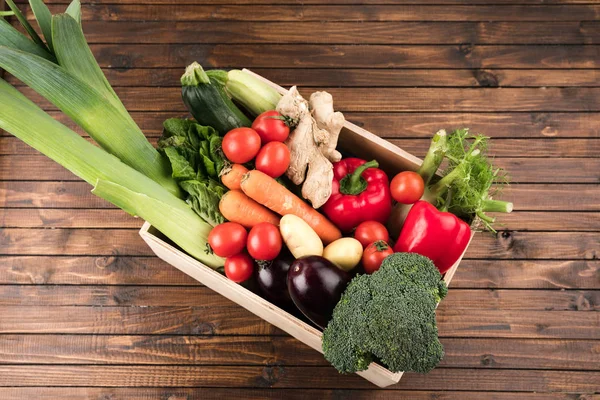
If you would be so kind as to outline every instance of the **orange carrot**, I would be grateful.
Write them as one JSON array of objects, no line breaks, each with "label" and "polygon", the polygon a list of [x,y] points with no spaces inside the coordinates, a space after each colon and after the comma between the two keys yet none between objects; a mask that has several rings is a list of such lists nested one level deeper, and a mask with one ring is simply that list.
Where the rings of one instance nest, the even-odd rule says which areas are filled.
[{"label": "orange carrot", "polygon": [[247,168],[240,164],[232,164],[226,171],[222,176],[221,174],[221,180],[224,185],[231,190],[240,189],[240,185],[243,175],[248,172]]},{"label": "orange carrot", "polygon": [[242,179],[241,188],[245,194],[271,210],[281,215],[293,214],[303,219],[317,234],[325,244],[332,242],[342,237],[340,230],[324,216],[314,209],[308,204],[288,190],[274,179],[260,171],[256,170],[249,171]]},{"label": "orange carrot", "polygon": [[280,217],[247,196],[240,190],[230,190],[223,195],[219,203],[219,210],[227,220],[238,223],[249,229],[260,222],[268,222],[278,226]]}]

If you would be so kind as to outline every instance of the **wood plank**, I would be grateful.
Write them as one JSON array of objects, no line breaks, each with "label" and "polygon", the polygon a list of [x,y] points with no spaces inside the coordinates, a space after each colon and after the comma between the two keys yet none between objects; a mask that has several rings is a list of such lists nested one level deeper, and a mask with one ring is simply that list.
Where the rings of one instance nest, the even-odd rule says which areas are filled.
[{"label": "wood plank", "polygon": [[[5,364],[120,364],[169,365],[254,365],[327,366],[328,362],[317,352],[292,337],[253,336],[223,337],[176,336],[50,335],[0,335],[0,363]],[[533,369],[598,370],[597,355],[600,348],[598,342],[589,340],[471,339],[461,339],[441,338],[446,354],[439,367],[507,369]]]},{"label": "wood plank", "polygon": [[[0,386],[85,386],[164,387],[220,387],[335,388],[339,387],[372,389],[374,385],[354,374],[345,375],[337,373],[332,367],[240,366],[214,366],[208,367],[182,366],[24,366],[4,366],[0,367]],[[396,385],[390,386],[390,390],[477,390],[593,393],[599,389],[598,375],[594,372],[517,370],[491,370],[439,368],[426,375],[409,374]]]},{"label": "wood plank", "polygon": [[[282,395],[289,400],[304,400],[308,398],[327,400],[334,400],[342,398],[366,398],[374,400],[392,400],[397,398],[397,394],[392,391],[367,389],[358,390],[344,389],[293,389],[277,390],[273,389],[197,388],[101,388],[79,387],[14,387],[12,388],[0,388],[0,397],[6,400],[20,400],[24,399],[51,400],[59,399],[68,400],[126,399],[131,400],[176,400],[180,399],[193,400],[219,400],[225,398],[229,398],[253,400],[280,400]],[[438,400],[480,400],[484,398],[488,400],[573,400],[573,395],[565,393],[531,393],[440,391],[407,391],[402,392],[403,397],[413,400],[430,400],[434,398]],[[600,400],[600,395],[586,394],[584,400]]]},{"label": "wood plank", "polygon": [[[186,285],[197,286],[201,284],[155,257],[97,256],[0,256],[0,284],[39,284],[62,285],[80,284],[95,285]],[[464,259],[452,283],[452,288],[497,288],[524,289],[528,288],[541,289],[600,289],[600,261],[512,260],[482,260]]]},{"label": "wood plank", "polygon": [[[58,209],[38,208],[34,210],[27,208],[5,208],[0,210],[0,228],[139,228],[143,222],[118,209]],[[497,225],[501,230],[546,231],[564,231],[568,232],[581,231],[600,231],[600,212],[524,212],[514,211],[509,214],[497,214]]]},{"label": "wood plank", "polygon": [[135,218],[119,209],[48,209],[39,208],[35,209],[4,209],[0,210],[0,228],[112,228],[128,228],[139,229],[143,223],[141,219]]},{"label": "wood plank", "polygon": [[[229,303],[219,294],[206,287],[114,286],[87,286],[27,285],[23,286],[7,285],[0,287],[0,305],[11,306],[119,306],[151,307],[186,306],[220,307]],[[571,290],[567,291],[545,290],[481,290],[453,289],[440,306],[442,310],[450,309],[515,310],[561,311],[600,311],[600,291]]]},{"label": "wood plank", "polygon": [[[105,307],[83,306],[54,306],[50,307],[28,306],[8,306],[0,305],[0,312],[3,317],[0,321],[0,333],[20,333],[61,334],[65,333],[86,334],[114,334],[229,335],[283,335],[283,332],[247,311],[223,298],[227,306],[195,307],[139,307],[119,306]],[[438,326],[441,337],[515,338],[594,339],[600,339],[600,332],[597,328],[600,323],[600,312],[574,311],[489,310],[471,309],[467,311],[463,309],[454,310],[441,307],[437,314]]]},{"label": "wood plank", "polygon": [[[402,3],[413,5],[439,4],[450,5],[463,5],[467,4],[480,5],[490,4],[495,5],[506,5],[521,4],[525,5],[552,4],[589,4],[591,0],[526,0],[522,1],[516,0],[470,0],[466,1],[454,0],[409,0]],[[198,1],[184,0],[146,0],[145,4],[176,4],[180,5],[185,4],[221,4],[226,5],[253,4],[286,5],[291,3],[289,1],[279,0],[203,0]],[[397,4],[392,0],[333,0],[327,4],[358,4],[362,5],[373,4]],[[69,4],[69,0],[47,0],[45,3],[52,5],[57,4]],[[296,2],[296,4],[308,5],[321,4],[323,3],[317,0],[308,0],[300,2]],[[112,4],[114,0],[96,0],[93,4]],[[131,0],[125,0],[120,3],[126,4],[137,3]],[[16,0],[17,4],[26,3],[26,0]]]},{"label": "wood plank", "polygon": [[464,43],[481,44],[600,44],[600,26],[594,21],[575,21],[529,22],[525,24],[518,22],[394,22],[364,22],[366,23],[319,21],[313,22],[301,21],[291,24],[287,22],[272,22],[238,21],[233,24],[229,22],[196,20],[192,22],[186,21],[87,21],[85,25],[86,38],[89,43],[107,43],[182,44],[186,43],[201,44],[261,44],[265,43],[360,44],[454,44],[459,45]]},{"label": "wood plank", "polygon": [[[516,111],[520,112],[531,111],[600,111],[600,88],[435,88],[381,88],[375,91],[369,88],[329,88],[318,88],[329,91],[336,102],[336,108],[343,112],[404,112],[427,111],[461,112]],[[175,114],[185,114],[186,110],[181,99],[181,92],[175,88],[168,89],[152,87],[122,87],[115,90],[122,100],[126,108],[131,111],[171,111]],[[27,87],[21,91],[45,110],[56,110],[56,108]],[[316,88],[307,87],[299,91],[308,97]]]},{"label": "wood plank", "polygon": [[239,45],[165,44],[147,45],[131,44],[97,44],[90,47],[102,67],[121,68],[182,68],[194,61],[198,61],[206,67],[231,68],[235,67],[258,68],[338,68],[341,62],[345,68],[456,68],[520,68],[569,69],[573,68],[594,69],[599,68],[596,61],[600,55],[600,46],[593,45],[545,46],[501,45],[332,45],[298,44]]},{"label": "wood plank", "polygon": [[[320,21],[481,21],[571,21],[594,20],[600,18],[600,8],[597,4],[574,5],[510,5],[506,6],[492,5],[455,5],[451,7],[435,5],[363,5],[359,7],[344,5],[324,5],[316,4],[309,7],[293,4],[282,4],[275,7],[268,5],[251,5],[175,4],[171,5],[151,4],[98,4],[94,3],[82,5],[82,20],[87,21],[242,21],[280,21],[295,22]],[[64,12],[64,6],[50,5],[51,13]],[[34,17],[33,13],[28,9],[26,15],[31,21]]]},{"label": "wood plank", "polygon": [[[593,158],[600,154],[600,138],[588,139],[580,138],[574,139],[540,138],[514,139],[495,138],[490,143],[489,154],[496,158],[509,157],[519,157],[525,154],[529,157],[538,157],[543,158],[554,157],[558,158],[569,157]],[[39,155],[40,153],[15,137],[0,137],[0,155]],[[388,139],[391,143],[421,158],[425,156],[430,144],[430,138],[412,138],[402,139]],[[148,136],[150,142],[154,144],[158,141],[158,136]],[[90,143],[95,144],[91,138],[85,137]]]},{"label": "wood plank", "polygon": [[[600,113],[545,113],[541,112],[521,113],[374,113],[348,112],[344,115],[350,121],[385,138],[430,138],[441,126],[451,130],[468,126],[474,131],[483,133],[494,138],[600,138]],[[178,114],[171,112],[147,112],[131,112],[132,116],[147,136],[152,137],[160,136],[163,121],[172,117],[184,117],[185,113]],[[69,118],[56,111],[50,111],[49,114],[62,123],[82,133]],[[7,133],[0,133],[0,136],[11,136]]]},{"label": "wood plank", "polygon": [[[545,158],[511,157],[505,157],[494,160],[494,164],[505,169],[509,175],[511,183],[591,183],[596,184],[599,180],[598,171],[600,171],[600,158],[556,158],[551,160],[554,169],[548,169],[549,159]],[[8,155],[0,157],[0,176],[2,180],[21,181],[33,180],[38,181],[79,181],[80,179],[63,167],[43,155]],[[560,171],[559,175],[556,171]]]},{"label": "wood plank", "polygon": [[[102,255],[107,256],[116,255],[149,256],[154,255],[139,236],[137,230],[123,229],[70,229],[2,228],[0,234],[1,255]],[[500,231],[496,237],[489,233],[482,232],[477,233],[466,254],[466,258],[487,259],[578,259],[597,260],[600,249],[600,236],[595,232],[534,232]]]}]

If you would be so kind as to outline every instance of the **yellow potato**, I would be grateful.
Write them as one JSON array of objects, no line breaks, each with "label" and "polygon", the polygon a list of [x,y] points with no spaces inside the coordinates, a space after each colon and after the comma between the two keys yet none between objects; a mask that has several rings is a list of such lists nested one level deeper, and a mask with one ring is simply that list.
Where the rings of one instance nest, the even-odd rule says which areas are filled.
[{"label": "yellow potato", "polygon": [[323,256],[323,243],[315,231],[301,218],[291,214],[289,214],[282,217],[280,221],[280,231],[283,239],[291,253],[296,258],[312,255]]},{"label": "yellow potato", "polygon": [[325,258],[332,262],[341,269],[345,271],[349,271],[356,267],[360,261],[363,253],[363,248],[360,242],[353,238],[348,238],[339,239],[331,243],[324,249],[323,256]]}]

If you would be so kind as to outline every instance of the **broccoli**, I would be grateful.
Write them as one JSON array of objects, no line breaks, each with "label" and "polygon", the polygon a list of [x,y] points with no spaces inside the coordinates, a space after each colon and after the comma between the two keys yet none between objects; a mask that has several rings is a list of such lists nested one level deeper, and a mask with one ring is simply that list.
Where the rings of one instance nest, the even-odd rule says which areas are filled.
[{"label": "broccoli", "polygon": [[443,357],[443,348],[437,337],[438,333],[435,317],[435,309],[438,302],[446,296],[447,288],[433,262],[426,257],[412,253],[396,253],[386,258],[378,271],[371,275],[359,275],[352,280],[334,310],[332,319],[323,333],[323,349],[325,357],[339,372],[351,373],[367,369],[372,361],[379,360],[393,372],[408,371],[427,373],[435,367]]}]

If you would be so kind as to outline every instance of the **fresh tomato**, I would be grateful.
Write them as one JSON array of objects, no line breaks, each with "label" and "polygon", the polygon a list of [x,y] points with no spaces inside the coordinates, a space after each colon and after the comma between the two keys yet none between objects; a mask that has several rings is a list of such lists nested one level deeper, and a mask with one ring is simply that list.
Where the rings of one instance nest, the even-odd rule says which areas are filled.
[{"label": "fresh tomato", "polygon": [[261,113],[253,122],[252,127],[260,136],[263,144],[274,141],[281,142],[285,141],[289,135],[290,131],[289,127],[286,123],[285,118],[277,110],[272,110]]},{"label": "fresh tomato", "polygon": [[227,258],[224,265],[224,270],[227,277],[231,280],[237,283],[240,283],[245,281],[252,277],[254,269],[254,263],[252,259],[248,254],[244,253],[241,253],[234,255]]},{"label": "fresh tomato", "polygon": [[214,227],[210,232],[208,238],[208,242],[211,248],[216,255],[222,257],[229,257],[239,253],[245,248],[247,239],[247,233],[245,228],[240,224],[232,222],[225,222]]},{"label": "fresh tomato", "polygon": [[363,254],[362,258],[362,262],[365,272],[369,274],[373,273],[379,269],[384,259],[389,255],[393,254],[393,250],[389,244],[385,242],[380,240],[372,243],[366,248]]},{"label": "fresh tomato", "polygon": [[403,171],[395,176],[392,180],[390,186],[392,196],[397,202],[405,204],[412,204],[419,200],[423,196],[424,190],[424,182],[422,178],[418,173],[410,171]]},{"label": "fresh tomato", "polygon": [[290,152],[288,148],[284,143],[278,142],[271,142],[263,146],[256,157],[255,164],[256,169],[274,178],[276,178],[284,174],[289,166],[290,162]]},{"label": "fresh tomato", "polygon": [[358,225],[355,231],[354,236],[362,245],[364,250],[369,244],[381,240],[385,242],[389,242],[389,233],[384,225],[377,221],[365,221]]},{"label": "fresh tomato", "polygon": [[278,227],[268,222],[264,222],[256,225],[250,230],[247,241],[247,248],[250,255],[257,260],[272,260],[276,258],[280,252],[282,247],[282,238]]},{"label": "fresh tomato", "polygon": [[241,128],[236,128],[230,131],[223,137],[222,146],[223,151],[228,160],[235,163],[243,164],[252,160],[256,156],[260,149],[261,145],[261,138],[255,130],[250,128],[243,127]]}]

